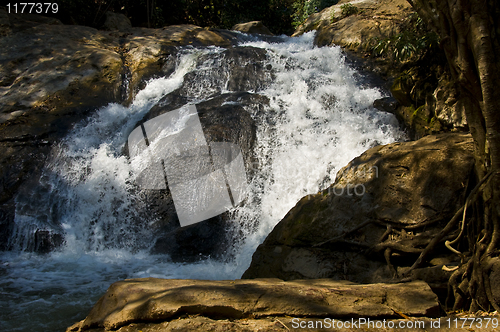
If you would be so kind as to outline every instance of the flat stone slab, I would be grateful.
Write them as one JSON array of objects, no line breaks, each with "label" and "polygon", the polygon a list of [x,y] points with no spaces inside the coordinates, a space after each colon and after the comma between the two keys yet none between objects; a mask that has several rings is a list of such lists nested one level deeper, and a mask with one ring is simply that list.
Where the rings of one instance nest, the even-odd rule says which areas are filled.
[{"label": "flat stone slab", "polygon": [[354,284],[350,282],[324,279],[285,281],[278,279],[263,279],[216,281],[162,279],[149,278],[126,280],[114,283],[94,306],[87,318],[69,328],[68,331],[91,331],[116,330],[128,326],[126,330],[135,331],[131,325],[152,322],[157,326],[176,321],[180,318],[195,316],[217,321],[258,320],[269,327],[281,324],[279,317],[288,317],[313,318],[348,319],[362,317],[376,319],[426,316],[427,317],[439,317],[439,305],[437,297],[425,282],[419,281],[396,284]]}]

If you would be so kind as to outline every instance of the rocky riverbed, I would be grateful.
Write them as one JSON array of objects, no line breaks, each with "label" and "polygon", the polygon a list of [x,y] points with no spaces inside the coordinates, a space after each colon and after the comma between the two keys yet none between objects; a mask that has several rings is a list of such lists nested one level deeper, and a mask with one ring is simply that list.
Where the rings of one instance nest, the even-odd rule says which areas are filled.
[{"label": "rocky riverbed", "polygon": [[[208,140],[234,142],[242,148],[249,181],[261,190],[275,187],[299,193],[280,206],[280,193],[250,196],[248,204],[266,199],[266,208],[290,205],[277,222],[267,222],[264,212],[237,230],[229,227],[235,215],[223,215],[186,229],[180,229],[169,191],[142,193],[147,208],[136,213],[120,214],[137,203],[117,194],[113,175],[104,176],[102,185],[113,189],[85,202],[89,208],[112,204],[106,208],[117,211],[109,215],[96,208],[83,230],[91,238],[84,250],[109,250],[113,238],[118,238],[110,221],[134,214],[119,231],[152,242],[134,246],[121,238],[119,249],[129,247],[136,252],[146,248],[151,255],[168,255],[169,262],[189,263],[216,260],[246,259],[232,248],[251,234],[261,242],[241,280],[212,281],[145,278],[122,281],[112,285],[84,320],[70,327],[67,331],[246,330],[280,331],[294,329],[294,318],[326,319],[370,318],[374,320],[422,317],[426,322],[443,315],[454,299],[447,300],[447,280],[459,264],[459,256],[444,247],[444,241],[453,239],[457,234],[446,236],[420,266],[411,266],[462,205],[471,187],[469,183],[474,161],[472,137],[466,133],[438,133],[466,129],[462,105],[455,104],[453,88],[445,78],[436,83],[422,108],[412,105],[411,87],[396,78],[391,97],[371,88],[373,84],[358,83],[350,69],[337,75],[341,78],[321,77],[320,71],[335,71],[322,60],[338,56],[304,48],[312,67],[295,55],[303,44],[279,48],[272,43],[283,43],[257,22],[234,27],[241,31],[267,33],[265,37],[188,25],[170,26],[159,29],[132,28],[123,17],[109,15],[108,30],[63,25],[57,20],[36,15],[9,14],[0,8],[0,250],[55,254],[71,242],[72,222],[58,220],[61,210],[83,201],[81,192],[93,192],[98,186],[85,186],[53,205],[61,190],[101,172],[117,173],[124,169],[104,170],[91,161],[119,162],[128,154],[123,139],[136,125],[188,103],[196,104]],[[313,41],[318,46],[341,45],[359,58],[358,67],[380,72],[388,67],[361,59],[369,46],[368,41],[398,33],[398,22],[412,11],[404,0],[351,2],[360,8],[360,14],[342,17],[340,8],[347,0],[311,16],[294,34],[306,40],[308,30],[318,30]],[[91,127],[96,140],[123,125],[109,145],[91,146],[98,151],[89,163],[64,164],[66,172],[79,175],[55,190],[47,170],[57,151],[74,152],[63,147],[71,133]],[[405,138],[387,111],[397,114],[401,126],[420,140],[387,144]],[[36,227],[23,234],[19,231],[20,216],[51,227]],[[303,188],[288,188],[286,184],[293,174],[307,174]],[[316,146],[333,160],[324,162],[304,141],[316,136]],[[264,182],[258,172],[283,166],[285,175],[270,171]],[[169,86],[161,94],[153,86],[155,78]],[[494,285],[500,278],[500,269],[493,269],[489,282]],[[284,153],[307,156],[301,159],[278,159]],[[289,164],[307,163],[308,170],[292,169]],[[38,202],[46,207],[43,217],[35,214]],[[9,263],[6,259],[0,273],[9,276]],[[80,144],[83,136],[73,135],[70,142]],[[287,125],[294,120],[302,124],[295,129]],[[289,83],[298,75],[304,75],[296,85]],[[285,92],[277,92],[276,82],[280,82]],[[306,91],[322,98],[308,99]],[[108,146],[103,159],[95,158]],[[101,126],[104,117],[115,118]],[[329,126],[337,120],[342,127]],[[343,150],[327,151],[342,145]],[[42,182],[41,190],[31,193]],[[146,229],[140,223],[148,220]]]}]

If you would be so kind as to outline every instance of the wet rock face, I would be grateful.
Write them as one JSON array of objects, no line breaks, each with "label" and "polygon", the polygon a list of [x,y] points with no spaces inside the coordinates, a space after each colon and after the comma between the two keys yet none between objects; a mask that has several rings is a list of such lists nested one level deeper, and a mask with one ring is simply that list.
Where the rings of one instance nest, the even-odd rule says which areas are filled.
[{"label": "wet rock face", "polygon": [[[153,248],[153,253],[169,254],[173,261],[194,261],[208,257],[217,258],[226,256],[228,248],[231,246],[230,239],[231,220],[225,215],[218,216],[187,227],[180,227],[171,194],[168,190],[145,190],[147,204],[150,208],[150,212],[159,217],[154,227],[158,237]],[[269,102],[266,97],[246,92],[224,94],[196,105],[201,124],[207,143],[214,142],[227,142],[237,144],[241,150],[247,173],[247,179],[249,182],[254,162],[252,158],[256,132],[255,124],[246,108],[261,109]],[[143,121],[151,119],[159,115],[181,107],[187,103],[187,98],[178,94],[183,90],[179,90],[168,95],[154,107],[150,111]]]},{"label": "wet rock face", "polygon": [[[255,164],[253,157],[253,149],[256,132],[255,124],[250,115],[250,111],[254,112],[263,111],[263,107],[269,104],[268,98],[257,93],[244,92],[262,90],[272,76],[272,69],[264,66],[266,55],[265,50],[248,47],[232,47],[219,54],[202,56],[197,60],[196,68],[206,68],[206,70],[197,70],[185,75],[183,84],[180,88],[164,97],[153,107],[139,124],[192,102],[196,98],[208,97],[209,99],[196,105],[203,131],[207,142],[227,142],[237,144],[241,150],[247,174],[247,180],[250,181]],[[158,216],[158,221],[154,226],[158,237],[152,251],[156,253],[169,254],[173,261],[194,261],[208,257],[217,258],[228,256],[227,250],[231,245],[231,221],[225,214],[187,227],[180,227],[170,191],[150,191],[146,193],[151,212]]]},{"label": "wet rock face", "polygon": [[[415,260],[432,237],[444,227],[461,205],[467,188],[467,181],[473,166],[473,144],[471,136],[466,134],[442,134],[435,136],[429,136],[414,142],[398,143],[374,147],[353,160],[337,174],[336,182],[328,189],[321,193],[303,198],[279,223],[255,252],[249,269],[244,273],[243,278],[277,277],[286,280],[302,278],[330,278],[364,283],[388,281],[399,277]],[[443,244],[436,254],[445,256],[450,254]],[[420,275],[430,275],[419,270]],[[458,257],[452,255],[451,262]],[[439,283],[439,277],[433,281]]]},{"label": "wet rock face", "polygon": [[127,103],[132,101],[133,97],[143,86],[144,82],[153,77],[158,77],[170,74],[175,66],[175,57],[177,50],[177,46],[187,45],[191,45],[195,47],[201,47],[213,45],[217,46],[226,47],[234,45],[238,42],[238,38],[236,34],[228,31],[206,29],[192,25],[174,25],[159,29],[133,28],[126,31],[128,32],[114,32],[110,33],[120,39],[120,47],[118,51],[122,56],[126,65],[130,71],[129,93]]},{"label": "wet rock face", "polygon": [[[112,102],[127,104],[139,90],[143,81],[155,76],[168,75],[171,70],[176,47],[182,45],[206,46],[210,45],[229,46],[236,42],[235,33],[213,31],[190,25],[171,26],[161,29],[129,28],[127,32],[113,31],[102,31],[87,27],[62,25],[58,20],[37,15],[23,14],[9,14],[0,7],[0,211],[6,217],[0,219],[0,239],[8,238],[13,222],[13,199],[20,187],[27,179],[38,177],[52,147],[78,122],[97,109]],[[0,241],[0,249],[5,249],[7,241]]]},{"label": "wet rock face", "polygon": [[64,243],[64,239],[61,234],[55,233],[45,230],[36,230],[35,235],[34,248],[29,248],[26,250],[42,253],[48,253],[53,250],[57,248]]},{"label": "wet rock face", "polygon": [[180,96],[184,96],[188,101],[195,98],[208,98],[228,91],[233,92],[249,91],[254,92],[258,92],[262,90],[270,83],[273,78],[273,72],[272,67],[265,65],[266,55],[266,50],[252,47],[231,47],[218,54],[207,54],[199,57],[196,66],[198,69],[185,75],[183,84],[178,93]]}]

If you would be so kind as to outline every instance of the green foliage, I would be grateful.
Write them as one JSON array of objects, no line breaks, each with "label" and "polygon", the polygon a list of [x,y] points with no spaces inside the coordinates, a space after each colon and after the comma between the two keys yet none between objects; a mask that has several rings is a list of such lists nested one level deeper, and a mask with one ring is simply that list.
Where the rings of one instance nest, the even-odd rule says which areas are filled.
[{"label": "green foliage", "polygon": [[235,1],[223,0],[223,6],[219,7],[220,22],[215,26],[222,28],[229,28],[238,23],[259,20],[273,32],[279,34],[292,32],[291,17],[293,0],[243,0]]},{"label": "green foliage", "polygon": [[358,7],[355,6],[350,3],[345,3],[340,6],[341,10],[342,17],[347,17],[358,13]]},{"label": "green foliage", "polygon": [[291,34],[294,30],[292,24],[292,17],[293,11],[292,4],[294,0],[272,0],[268,2],[268,6],[262,18],[263,23],[272,31],[277,34],[284,34],[282,33]]},{"label": "green foliage", "polygon": [[418,36],[411,31],[405,31],[388,38],[379,40],[373,49],[374,53],[377,55],[384,55],[382,54],[390,55],[395,60],[402,62],[419,57],[430,47],[437,42],[437,37],[434,33],[429,33],[422,36]]},{"label": "green foliage", "polygon": [[148,20],[150,27],[160,27],[170,24],[174,24],[187,23],[185,13],[186,1],[182,0],[167,1],[153,0],[95,0],[91,1],[85,0],[58,0],[59,8],[59,12],[55,15],[50,15],[59,19],[66,24],[76,24],[90,26],[97,28],[101,28],[105,20],[105,15],[106,11],[111,11],[123,14],[130,18],[133,26],[148,26]]},{"label": "green foliage", "polygon": [[[133,26],[138,26],[156,28],[174,24],[193,24],[205,27],[230,28],[235,24],[255,20],[260,20],[272,31],[279,34],[292,32],[293,3],[300,0],[239,0],[235,1],[227,0],[117,0],[59,0],[59,14],[53,15],[67,24],[74,24],[85,25],[100,28],[104,24],[106,10],[124,14],[130,18]],[[326,2],[333,0],[311,0]]]},{"label": "green foliage", "polygon": [[343,18],[359,13],[359,9],[355,6],[350,3],[346,3],[340,6],[341,10],[341,14],[339,18],[335,16],[335,11],[332,11],[331,22],[332,23],[333,23]]},{"label": "green foliage", "polygon": [[415,60],[423,56],[426,51],[438,45],[439,39],[437,35],[426,28],[421,18],[416,13],[413,14],[406,20],[401,28],[402,32],[387,38],[381,39],[376,39],[373,49],[373,53],[378,56],[389,56],[392,60],[402,62],[410,60]]},{"label": "green foliage", "polygon": [[301,24],[312,14],[320,11],[328,7],[335,5],[339,0],[295,0],[292,5],[294,11],[292,15],[292,24],[294,28],[295,28]]}]

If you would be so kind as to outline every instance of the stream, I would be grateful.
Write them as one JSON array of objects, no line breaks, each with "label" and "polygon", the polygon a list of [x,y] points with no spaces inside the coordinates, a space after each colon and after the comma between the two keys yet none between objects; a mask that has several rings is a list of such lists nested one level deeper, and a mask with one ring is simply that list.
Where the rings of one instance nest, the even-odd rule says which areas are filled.
[{"label": "stream", "polygon": [[[260,166],[249,179],[246,202],[229,211],[235,238],[226,257],[208,258],[193,262],[179,262],[171,260],[168,254],[150,254],[157,235],[150,231],[158,216],[143,213],[148,209],[140,191],[134,189],[134,175],[124,150],[128,136],[137,124],[158,101],[187,83],[190,103],[198,103],[228,91],[226,75],[218,75],[216,79],[209,79],[211,71],[227,68],[222,65],[224,48],[214,47],[195,48],[187,47],[180,48],[175,59],[175,69],[170,75],[153,79],[138,93],[129,107],[111,103],[77,125],[67,137],[54,148],[41,177],[25,184],[16,197],[15,229],[9,243],[13,250],[0,253],[0,326],[2,331],[62,331],[87,315],[93,305],[112,283],[122,279],[152,277],[162,278],[231,279],[239,278],[250,264],[253,252],[285,214],[304,196],[325,189],[334,182],[336,173],[352,159],[371,147],[406,139],[394,116],[374,109],[372,101],[386,96],[382,90],[371,87],[364,76],[347,64],[345,56],[339,47],[313,47],[314,31],[298,37],[278,37],[268,41],[249,36],[237,47],[252,47],[265,50],[264,68],[272,68],[265,76],[265,80],[248,91],[267,97],[270,103],[257,110],[253,105],[242,105],[252,118],[256,127],[256,138],[252,153]],[[63,243],[59,248],[46,254],[32,253],[32,235],[39,228],[63,235]]]}]

